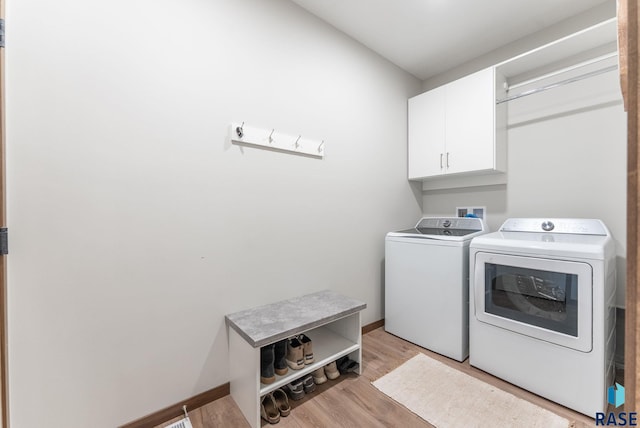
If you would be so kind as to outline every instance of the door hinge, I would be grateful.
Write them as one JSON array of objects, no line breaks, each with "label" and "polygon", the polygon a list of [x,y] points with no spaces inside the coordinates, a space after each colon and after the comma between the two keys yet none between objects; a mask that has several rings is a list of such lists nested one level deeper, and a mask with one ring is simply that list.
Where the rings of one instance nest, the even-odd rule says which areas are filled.
[{"label": "door hinge", "polygon": [[4,19],[0,19],[0,48],[4,48],[5,46],[5,21]]},{"label": "door hinge", "polygon": [[8,229],[7,227],[3,227],[1,228],[0,229],[0,255],[7,255],[8,253]]}]

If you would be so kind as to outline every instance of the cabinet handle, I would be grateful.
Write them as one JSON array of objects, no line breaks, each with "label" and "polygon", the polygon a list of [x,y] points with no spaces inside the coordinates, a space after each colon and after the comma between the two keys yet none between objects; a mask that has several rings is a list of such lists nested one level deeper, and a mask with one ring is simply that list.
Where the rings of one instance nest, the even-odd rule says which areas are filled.
[{"label": "cabinet handle", "polygon": [[443,153],[441,153],[440,156],[440,168],[443,169]]},{"label": "cabinet handle", "polygon": [[447,152],[446,155],[446,167],[449,168],[449,152]]}]

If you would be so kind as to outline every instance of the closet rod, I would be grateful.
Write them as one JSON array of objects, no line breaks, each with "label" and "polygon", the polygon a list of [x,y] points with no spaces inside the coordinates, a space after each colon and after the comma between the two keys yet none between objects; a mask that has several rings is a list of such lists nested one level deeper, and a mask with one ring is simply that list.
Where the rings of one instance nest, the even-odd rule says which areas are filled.
[{"label": "closet rod", "polygon": [[575,82],[588,78],[611,71],[616,70],[618,68],[617,64],[611,66],[600,69],[558,82],[541,87],[521,92],[521,93],[502,99],[496,101],[496,104],[500,104],[506,102],[534,94]]},{"label": "closet rod", "polygon": [[508,86],[507,90],[511,90],[515,89],[519,87],[526,86],[532,83],[552,77],[587,66],[600,62],[613,58],[617,58],[617,52],[613,52],[608,54],[597,57],[584,61],[550,72],[546,74],[535,77],[525,81]]}]

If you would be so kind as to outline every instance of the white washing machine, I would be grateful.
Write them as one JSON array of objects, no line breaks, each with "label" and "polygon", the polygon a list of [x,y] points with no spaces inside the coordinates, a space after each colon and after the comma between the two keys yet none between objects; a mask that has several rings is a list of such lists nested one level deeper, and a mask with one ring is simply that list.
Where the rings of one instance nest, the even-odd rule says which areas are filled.
[{"label": "white washing machine", "polygon": [[614,243],[608,230],[602,221],[593,219],[508,219],[499,231],[478,237],[470,244],[470,364],[507,381],[591,417],[606,410],[606,389],[614,383],[615,323],[615,258]]},{"label": "white washing machine", "polygon": [[487,232],[485,222],[479,218],[467,218],[448,217],[444,218],[422,218],[413,229],[388,233],[385,240],[385,330],[393,334],[420,346],[459,361],[466,359],[468,355],[468,258],[469,244],[472,238]]}]

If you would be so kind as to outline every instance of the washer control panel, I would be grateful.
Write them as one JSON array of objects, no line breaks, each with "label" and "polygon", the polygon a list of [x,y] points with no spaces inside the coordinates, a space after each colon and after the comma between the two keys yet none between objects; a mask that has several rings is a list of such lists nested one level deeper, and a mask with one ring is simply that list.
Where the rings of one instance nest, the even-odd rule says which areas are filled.
[{"label": "washer control panel", "polygon": [[560,218],[513,218],[505,221],[500,230],[507,232],[534,232],[543,233],[548,232],[568,234],[600,235],[604,236],[608,235],[608,231],[602,221],[598,219],[582,219]]},{"label": "washer control panel", "polygon": [[468,217],[431,218],[425,217],[420,220],[416,226],[416,229],[453,229],[460,230],[483,231],[485,230],[484,222],[481,219]]}]

